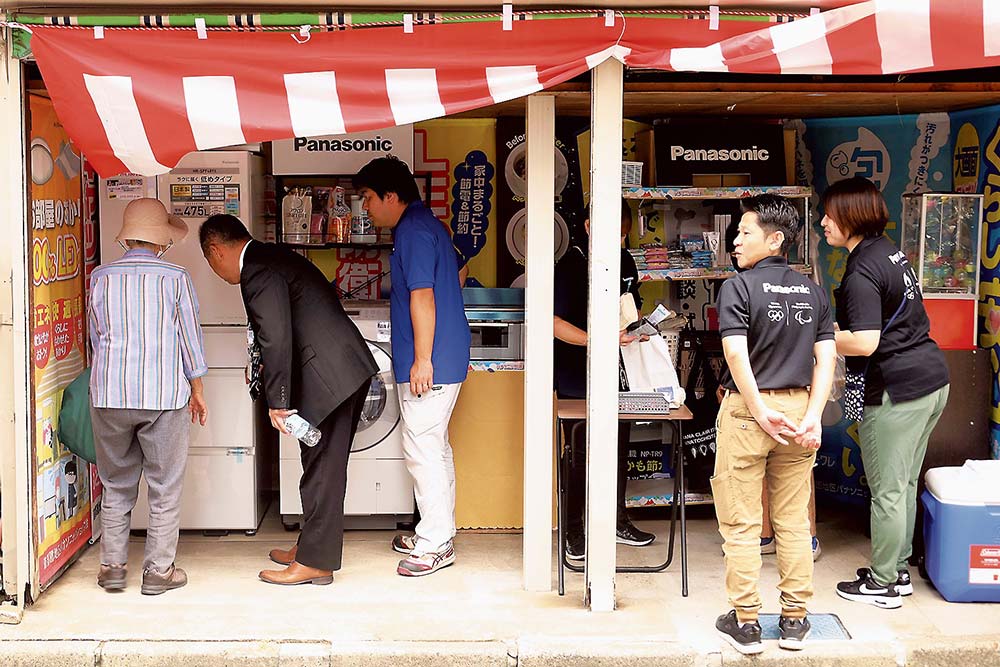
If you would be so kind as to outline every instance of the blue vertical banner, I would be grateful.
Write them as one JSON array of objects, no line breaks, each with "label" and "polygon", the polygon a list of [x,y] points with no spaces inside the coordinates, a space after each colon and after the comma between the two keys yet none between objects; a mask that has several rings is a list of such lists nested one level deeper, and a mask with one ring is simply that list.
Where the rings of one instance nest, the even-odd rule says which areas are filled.
[{"label": "blue vertical banner", "polygon": [[953,172],[956,190],[960,192],[978,192],[984,195],[984,228],[980,274],[980,294],[978,330],[978,345],[988,351],[992,369],[989,425],[991,458],[1000,460],[1000,105],[953,113]]},{"label": "blue vertical banner", "polygon": [[484,152],[475,149],[467,154],[464,161],[455,167],[451,209],[452,215],[451,225],[454,245],[459,255],[460,263],[464,265],[483,250],[486,244],[493,189],[492,180],[496,171]]},{"label": "blue vertical banner", "polygon": [[[841,283],[848,255],[846,249],[829,247],[819,226],[823,214],[818,202],[828,185],[843,179],[858,176],[871,180],[880,188],[888,204],[890,221],[885,232],[896,244],[901,240],[902,195],[932,191],[951,191],[952,187],[951,117],[944,113],[929,114],[805,120],[793,124],[799,135],[796,171],[800,183],[812,185],[816,193],[812,203],[812,252],[821,284],[833,300],[832,290]],[[817,458],[816,481],[817,491],[847,502],[863,502],[869,495],[859,448],[857,424],[843,418],[841,404],[830,403],[824,415],[823,443]]]}]

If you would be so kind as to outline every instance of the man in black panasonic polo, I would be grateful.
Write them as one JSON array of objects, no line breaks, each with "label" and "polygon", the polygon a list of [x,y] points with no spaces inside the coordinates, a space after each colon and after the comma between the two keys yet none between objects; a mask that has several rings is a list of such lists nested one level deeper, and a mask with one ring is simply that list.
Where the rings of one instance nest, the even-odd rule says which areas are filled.
[{"label": "man in black panasonic polo", "polygon": [[762,517],[761,486],[766,482],[777,546],[781,608],[779,647],[800,650],[809,633],[806,606],[812,595],[813,566],[808,508],[812,469],[821,436],[821,415],[831,387],[836,354],[831,309],[825,294],[814,282],[790,268],[785,257],[801,231],[798,213],[789,200],[770,194],[745,199],[734,254],[741,273],[725,281],[718,298],[720,329],[727,366],[722,383],[726,390],[718,418],[717,456],[712,488],[726,559],[726,590],[733,610],[717,619],[718,633],[744,655],[763,651],[758,615],[761,606],[758,583],[761,566],[760,541]]}]

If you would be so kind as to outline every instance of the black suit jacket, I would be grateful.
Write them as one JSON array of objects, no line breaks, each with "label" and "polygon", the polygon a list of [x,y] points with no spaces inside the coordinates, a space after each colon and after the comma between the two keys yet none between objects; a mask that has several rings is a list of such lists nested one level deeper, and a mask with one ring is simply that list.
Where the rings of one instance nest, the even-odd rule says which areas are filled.
[{"label": "black suit jacket", "polygon": [[296,408],[301,416],[314,425],[318,424],[373,376],[378,369],[367,344],[346,314],[334,289],[319,269],[305,258],[282,246],[251,241],[245,252],[241,276],[241,291],[251,326],[261,347],[264,395],[270,409]]}]

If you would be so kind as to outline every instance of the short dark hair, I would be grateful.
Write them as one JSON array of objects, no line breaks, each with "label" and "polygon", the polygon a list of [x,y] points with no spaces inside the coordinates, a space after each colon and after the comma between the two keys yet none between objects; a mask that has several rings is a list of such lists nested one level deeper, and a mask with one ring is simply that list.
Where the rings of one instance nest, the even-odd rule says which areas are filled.
[{"label": "short dark hair", "polygon": [[825,191],[822,198],[822,206],[824,213],[836,223],[843,234],[849,238],[857,236],[868,237],[877,237],[882,235],[889,220],[889,211],[883,195],[872,181],[862,177],[852,177],[832,184]]},{"label": "short dark hair", "polygon": [[367,164],[354,176],[353,181],[354,189],[360,191],[363,187],[374,191],[381,200],[389,192],[394,192],[402,203],[408,204],[420,199],[419,189],[407,165],[399,159],[393,156],[375,158]]},{"label": "short dark hair", "polygon": [[779,231],[783,232],[784,238],[781,249],[783,256],[797,242],[801,228],[801,220],[798,212],[790,200],[782,196],[770,194],[763,194],[741,199],[741,207],[744,213],[750,212],[756,214],[760,228],[769,234]]},{"label": "short dark hair", "polygon": [[203,253],[207,253],[208,247],[214,243],[229,244],[247,240],[252,238],[248,230],[238,218],[229,214],[217,214],[209,217],[199,228],[199,240]]}]

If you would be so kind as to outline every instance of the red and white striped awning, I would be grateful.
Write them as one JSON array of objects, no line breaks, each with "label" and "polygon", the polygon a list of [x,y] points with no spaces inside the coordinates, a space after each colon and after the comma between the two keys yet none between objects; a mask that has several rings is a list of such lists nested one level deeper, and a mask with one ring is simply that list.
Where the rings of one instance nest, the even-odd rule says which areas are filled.
[{"label": "red and white striped awning", "polygon": [[411,33],[398,26],[335,32],[313,32],[305,44],[297,33],[209,31],[200,38],[194,29],[107,28],[100,39],[93,28],[33,26],[32,48],[60,118],[68,132],[103,176],[129,171],[147,175],[164,173],[189,151],[260,141],[377,129],[475,109],[536,92],[569,80],[613,56],[631,67],[681,71],[774,74],[878,74],[1000,66],[1000,0],[870,0],[787,23],[773,23],[762,29],[760,22],[617,17],[610,27],[603,17],[515,21],[509,31],[498,22],[414,26]]}]

